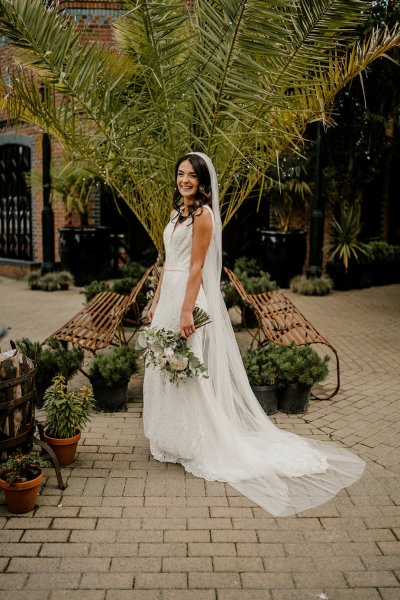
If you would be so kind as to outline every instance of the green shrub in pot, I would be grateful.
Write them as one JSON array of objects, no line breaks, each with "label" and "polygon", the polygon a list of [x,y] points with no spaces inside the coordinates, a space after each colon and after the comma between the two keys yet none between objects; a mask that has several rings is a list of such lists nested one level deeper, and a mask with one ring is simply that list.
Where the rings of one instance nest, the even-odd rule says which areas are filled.
[{"label": "green shrub in pot", "polygon": [[309,403],[311,388],[314,384],[323,381],[327,377],[329,372],[328,368],[329,356],[321,357],[314,349],[309,346],[300,346],[293,343],[287,346],[280,346],[276,356],[276,360],[279,373],[278,377],[280,390],[278,406],[281,411],[288,413],[295,413],[306,412]]},{"label": "green shrub in pot", "polygon": [[260,346],[256,348],[247,350],[243,356],[243,363],[251,386],[255,395],[266,414],[273,414],[277,411],[278,399],[278,383],[279,371],[276,358],[280,348],[275,344],[269,344],[266,346]]},{"label": "green shrub in pot", "polygon": [[89,376],[98,408],[107,411],[111,411],[120,410],[126,408],[128,383],[132,374],[138,370],[136,357],[132,350],[127,346],[123,345],[114,349],[110,352],[98,352],[91,362],[89,369]]},{"label": "green shrub in pot", "polygon": [[45,390],[50,386],[54,377],[59,374],[63,375],[67,381],[76,374],[81,367],[83,362],[84,354],[83,349],[78,346],[64,344],[53,337],[46,345],[28,338],[22,338],[16,341],[17,348],[35,363],[36,369],[35,381],[37,394],[36,395],[36,402],[37,406],[41,407]]},{"label": "green shrub in pot", "polygon": [[61,374],[54,378],[51,386],[45,391],[43,407],[46,417],[46,427],[44,435],[44,439],[52,448],[56,454],[60,465],[64,466],[72,463],[74,459],[77,445],[81,436],[81,431],[89,421],[94,409],[94,400],[92,390],[85,386],[81,387],[78,391],[68,389],[66,378]]},{"label": "green shrub in pot", "polygon": [[0,487],[4,492],[7,506],[10,512],[18,514],[26,513],[33,510],[40,487],[43,480],[43,469],[51,464],[37,452],[32,452],[27,454],[16,454],[7,458],[5,461],[0,464]]}]

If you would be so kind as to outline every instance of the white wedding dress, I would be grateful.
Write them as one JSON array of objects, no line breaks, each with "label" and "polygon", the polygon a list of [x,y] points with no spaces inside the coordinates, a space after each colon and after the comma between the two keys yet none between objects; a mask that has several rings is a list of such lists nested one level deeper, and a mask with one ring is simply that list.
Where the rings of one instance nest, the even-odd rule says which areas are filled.
[{"label": "white wedding dress", "polygon": [[[216,307],[217,301],[208,302],[207,285],[201,287],[196,304],[210,314],[213,321],[195,332],[189,339],[188,344],[199,359],[205,362],[210,375],[209,379],[192,379],[178,386],[169,382],[157,368],[146,367],[144,383],[144,433],[149,440],[152,457],[161,462],[180,463],[187,471],[206,480],[226,482],[275,516],[285,516],[322,504],[336,495],[339,490],[352,484],[361,476],[365,466],[364,460],[331,442],[313,441],[277,428],[262,410],[249,385],[227,312],[220,296],[220,306]],[[182,223],[169,222],[164,232],[166,257],[160,297],[152,322],[153,327],[179,332],[181,307],[184,299],[190,264],[192,240],[191,219]],[[207,266],[210,252],[209,248],[203,275],[203,283],[211,271]],[[216,229],[213,211],[208,207],[204,207],[213,214],[214,234]],[[220,313],[226,321],[220,323]]]}]

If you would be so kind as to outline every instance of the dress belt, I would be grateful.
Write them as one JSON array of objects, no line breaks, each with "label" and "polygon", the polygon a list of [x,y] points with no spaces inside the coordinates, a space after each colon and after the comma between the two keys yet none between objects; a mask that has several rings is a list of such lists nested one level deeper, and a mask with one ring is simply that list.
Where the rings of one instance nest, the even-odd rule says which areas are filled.
[{"label": "dress belt", "polygon": [[173,267],[164,266],[164,271],[171,271],[184,272],[188,273],[189,271],[189,267],[185,268]]}]

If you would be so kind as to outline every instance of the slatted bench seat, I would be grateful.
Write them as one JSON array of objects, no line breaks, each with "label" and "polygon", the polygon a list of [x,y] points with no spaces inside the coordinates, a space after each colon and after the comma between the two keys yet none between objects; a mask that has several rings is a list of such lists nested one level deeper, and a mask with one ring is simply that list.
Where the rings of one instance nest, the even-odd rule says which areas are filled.
[{"label": "slatted bench seat", "polygon": [[307,345],[320,344],[329,347],[335,356],[336,364],[336,383],[334,391],[324,398],[312,396],[317,399],[330,399],[336,395],[340,387],[340,372],[339,357],[337,351],[333,346],[306,318],[295,306],[289,298],[281,291],[275,291],[257,294],[248,294],[240,281],[234,272],[225,267],[224,269],[234,287],[243,301],[254,313],[258,322],[258,326],[252,337],[252,345],[257,338],[260,344],[271,342],[287,345],[293,342],[298,345]]},{"label": "slatted bench seat", "polygon": [[[151,272],[154,267],[149,267],[132,291],[129,296],[109,291],[99,293],[65,324],[47,338],[45,342],[54,337],[61,341],[77,344],[94,353],[99,350],[104,348],[111,344],[116,345],[127,344],[133,336],[137,328],[140,324],[137,298]],[[127,340],[122,324],[129,310],[134,309],[134,318],[128,320],[135,326],[135,330]]]}]

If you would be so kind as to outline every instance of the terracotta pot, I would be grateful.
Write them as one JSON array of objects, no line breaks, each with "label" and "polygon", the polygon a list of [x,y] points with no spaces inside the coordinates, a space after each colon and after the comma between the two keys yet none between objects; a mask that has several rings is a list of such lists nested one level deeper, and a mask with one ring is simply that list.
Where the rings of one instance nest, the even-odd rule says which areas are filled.
[{"label": "terracotta pot", "polygon": [[10,484],[4,480],[0,479],[0,486],[4,491],[6,501],[8,508],[12,513],[19,514],[30,512],[35,506],[37,496],[43,480],[43,470],[41,470],[40,474],[34,479],[24,482]]},{"label": "terracotta pot", "polygon": [[44,433],[44,440],[54,451],[57,457],[60,466],[65,466],[69,465],[74,461],[77,447],[79,441],[81,436],[81,432],[78,432],[75,436],[68,438],[53,438]]}]

